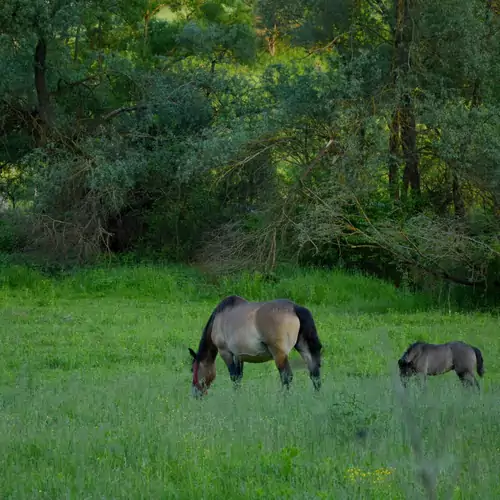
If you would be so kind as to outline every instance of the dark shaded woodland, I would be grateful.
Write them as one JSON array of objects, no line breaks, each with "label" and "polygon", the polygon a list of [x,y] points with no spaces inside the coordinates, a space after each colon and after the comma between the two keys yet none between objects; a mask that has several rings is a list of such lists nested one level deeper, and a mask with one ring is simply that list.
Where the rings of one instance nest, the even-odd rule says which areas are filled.
[{"label": "dark shaded woodland", "polygon": [[2,199],[0,222],[0,252],[70,263],[91,262],[104,253],[154,255],[174,261],[195,262],[218,273],[246,267],[270,271],[281,262],[356,268],[399,281],[406,279],[418,286],[447,283],[476,290],[497,292],[500,284],[500,68],[499,5],[495,1],[353,0],[242,0],[212,1],[176,0],[166,3],[149,0],[10,0],[0,4],[0,192]]}]

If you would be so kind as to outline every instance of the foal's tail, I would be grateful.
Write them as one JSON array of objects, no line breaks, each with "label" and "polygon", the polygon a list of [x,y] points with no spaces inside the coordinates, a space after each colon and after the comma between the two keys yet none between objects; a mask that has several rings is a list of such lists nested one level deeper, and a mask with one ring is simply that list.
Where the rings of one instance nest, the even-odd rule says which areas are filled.
[{"label": "foal's tail", "polygon": [[473,347],[473,349],[476,355],[477,365],[477,372],[480,377],[483,377],[484,373],[484,362],[482,354],[479,348]]},{"label": "foal's tail", "polygon": [[300,322],[299,337],[303,337],[312,354],[317,354],[322,350],[322,345],[319,339],[314,319],[310,311],[305,307],[295,304],[294,305],[294,311]]}]

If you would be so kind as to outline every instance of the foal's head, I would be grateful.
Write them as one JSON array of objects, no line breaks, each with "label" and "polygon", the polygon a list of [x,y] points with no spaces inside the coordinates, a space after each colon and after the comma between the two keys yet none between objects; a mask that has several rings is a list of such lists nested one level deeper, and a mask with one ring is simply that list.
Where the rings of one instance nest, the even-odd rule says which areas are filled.
[{"label": "foal's head", "polygon": [[207,394],[208,390],[216,375],[216,367],[215,362],[207,358],[200,360],[195,352],[189,347],[189,351],[193,359],[191,370],[193,374],[192,385],[192,392],[195,397],[200,397]]},{"label": "foal's head", "polygon": [[415,374],[418,371],[414,363],[415,358],[419,355],[423,348],[424,344],[421,340],[410,345],[408,348],[398,361],[398,364],[401,377],[408,377]]}]

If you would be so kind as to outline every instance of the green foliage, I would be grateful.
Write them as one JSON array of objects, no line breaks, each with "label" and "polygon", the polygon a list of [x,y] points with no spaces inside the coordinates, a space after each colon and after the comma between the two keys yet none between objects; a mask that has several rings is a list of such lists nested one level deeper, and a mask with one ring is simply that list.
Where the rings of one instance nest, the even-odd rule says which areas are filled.
[{"label": "green foliage", "polygon": [[148,43],[152,54],[158,56],[167,56],[176,50],[178,43],[178,38],[184,26],[184,21],[179,21],[167,22],[160,19],[153,19],[150,24],[149,38]]},{"label": "green foliage", "polygon": [[17,211],[11,211],[4,213],[0,213],[0,253],[11,253],[22,252],[29,240],[28,229],[29,220],[21,213]]},{"label": "green foliage", "polygon": [[[399,280],[404,276],[417,287],[430,282],[440,290],[443,280],[478,287],[482,293],[497,293],[500,269],[497,236],[499,229],[498,59],[500,52],[497,15],[481,0],[464,3],[452,0],[437,3],[333,0],[327,2],[266,0],[179,0],[167,6],[156,0],[86,2],[17,0],[0,5],[0,68],[5,76],[0,83],[0,193],[14,207],[29,211],[26,246],[46,261],[93,262],[104,252],[137,252],[182,261],[200,260],[209,267],[267,269],[283,261],[354,267]],[[19,246],[6,232],[5,249],[19,250]],[[439,242],[430,246],[429,234]]]},{"label": "green foliage", "polygon": [[256,9],[260,23],[265,30],[270,34],[274,34],[283,38],[292,35],[297,24],[301,24],[303,22],[307,12],[307,2],[301,2],[297,0],[287,2],[282,0],[257,0]]},{"label": "green foliage", "polygon": [[173,23],[161,21],[155,21],[152,25],[150,45],[153,55],[167,55],[174,52],[178,57],[200,57],[212,60],[220,60],[230,54],[237,60],[243,62],[251,62],[255,57],[255,38],[253,30],[246,24],[234,24],[226,25],[213,22],[207,25],[193,21],[183,22],[178,21]]},{"label": "green foliage", "polygon": [[181,46],[185,47],[188,53],[195,54],[211,58],[220,57],[229,51],[233,52],[235,57],[243,61],[249,61],[254,58],[255,54],[254,37],[253,31],[247,26],[242,24],[231,25],[227,27],[223,26],[211,26],[204,28],[193,22],[188,22],[178,36],[179,42]]}]

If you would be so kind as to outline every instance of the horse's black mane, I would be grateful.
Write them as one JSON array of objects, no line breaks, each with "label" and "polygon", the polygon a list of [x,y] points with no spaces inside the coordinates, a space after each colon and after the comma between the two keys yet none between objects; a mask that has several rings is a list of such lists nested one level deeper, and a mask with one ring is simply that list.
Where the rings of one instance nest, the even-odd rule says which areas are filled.
[{"label": "horse's black mane", "polygon": [[198,362],[202,360],[210,352],[215,355],[217,351],[211,340],[210,336],[214,319],[216,315],[241,303],[248,302],[240,296],[232,295],[223,299],[216,307],[211,314],[203,330],[195,360]]}]

